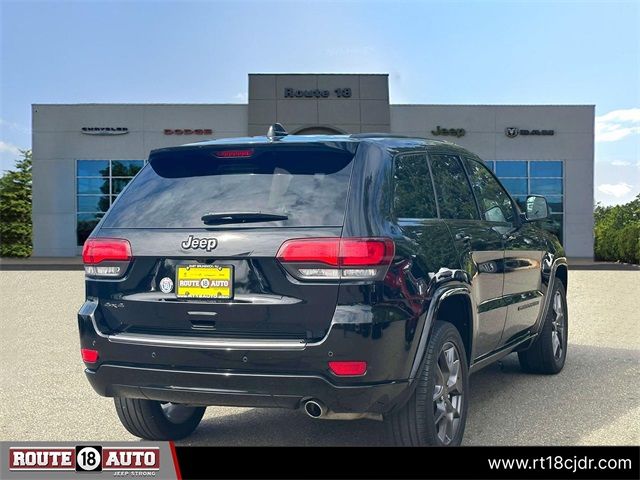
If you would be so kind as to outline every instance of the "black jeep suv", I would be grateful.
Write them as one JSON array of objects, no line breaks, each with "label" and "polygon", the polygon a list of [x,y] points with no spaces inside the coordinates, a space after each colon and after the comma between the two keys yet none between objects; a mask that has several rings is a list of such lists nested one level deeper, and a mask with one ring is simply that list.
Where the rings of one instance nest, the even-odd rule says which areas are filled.
[{"label": "black jeep suv", "polygon": [[89,382],[100,395],[113,397],[122,424],[135,436],[156,440],[185,438],[198,426],[207,405],[301,408],[312,418],[375,418],[386,421],[390,437],[398,445],[460,445],[469,404],[469,374],[515,351],[525,371],[554,375],[563,368],[567,350],[567,265],[559,239],[539,226],[549,213],[544,197],[530,196],[521,210],[478,156],[451,143],[386,135],[290,136],[276,125],[266,137],[218,140],[152,151],[147,164],[124,190],[83,246],[87,298],[78,315],[81,349]]}]

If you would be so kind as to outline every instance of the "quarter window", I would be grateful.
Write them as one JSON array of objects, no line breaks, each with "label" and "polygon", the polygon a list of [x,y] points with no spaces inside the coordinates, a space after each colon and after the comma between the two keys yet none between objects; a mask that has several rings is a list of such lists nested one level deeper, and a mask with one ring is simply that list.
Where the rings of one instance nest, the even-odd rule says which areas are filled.
[{"label": "quarter window", "polygon": [[437,218],[437,211],[433,187],[431,179],[426,153],[417,153],[415,154],[407,154],[396,157],[394,164],[394,210],[396,218],[410,219]]},{"label": "quarter window", "polygon": [[431,163],[434,183],[436,189],[439,208],[441,217],[449,219],[479,219],[478,212],[474,197],[465,172],[459,158],[452,155],[431,155]]},{"label": "quarter window", "polygon": [[464,157],[464,162],[468,172],[471,184],[480,208],[480,214],[484,220],[492,222],[513,222],[514,218],[514,212],[512,203],[508,195],[485,166],[480,163]]},{"label": "quarter window", "polygon": [[78,160],[76,164],[76,222],[77,244],[81,246],[127,183],[132,179],[144,164],[144,160]]}]

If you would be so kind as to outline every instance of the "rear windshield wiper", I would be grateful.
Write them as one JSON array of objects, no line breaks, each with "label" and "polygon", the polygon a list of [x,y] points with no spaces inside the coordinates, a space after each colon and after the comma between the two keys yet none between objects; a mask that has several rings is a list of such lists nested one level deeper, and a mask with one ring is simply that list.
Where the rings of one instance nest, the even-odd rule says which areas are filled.
[{"label": "rear windshield wiper", "polygon": [[256,212],[235,212],[231,213],[208,213],[202,216],[201,219],[207,225],[257,222],[286,220],[289,219],[287,215]]}]

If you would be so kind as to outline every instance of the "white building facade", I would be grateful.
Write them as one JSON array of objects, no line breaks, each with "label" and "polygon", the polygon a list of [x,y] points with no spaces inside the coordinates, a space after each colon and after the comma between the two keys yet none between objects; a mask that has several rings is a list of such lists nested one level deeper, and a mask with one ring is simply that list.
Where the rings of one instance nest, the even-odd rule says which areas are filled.
[{"label": "white building facade", "polygon": [[382,132],[447,140],[465,147],[485,160],[518,201],[528,194],[541,194],[547,196],[553,212],[553,224],[570,257],[593,258],[594,105],[390,105],[387,75],[350,74],[253,74],[249,76],[248,104],[40,104],[32,105],[33,157],[33,256],[66,257],[79,255],[83,241],[124,186],[143,165],[152,149],[209,139],[265,134],[270,123],[280,122],[292,133],[349,133]]}]

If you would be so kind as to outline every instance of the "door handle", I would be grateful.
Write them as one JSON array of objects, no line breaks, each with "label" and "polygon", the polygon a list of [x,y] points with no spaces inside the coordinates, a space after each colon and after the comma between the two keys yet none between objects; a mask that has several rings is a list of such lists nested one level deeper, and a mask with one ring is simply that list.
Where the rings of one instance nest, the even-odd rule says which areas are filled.
[{"label": "door handle", "polygon": [[455,235],[455,239],[459,241],[466,242],[470,242],[472,238],[470,235],[462,233],[458,233]]}]

